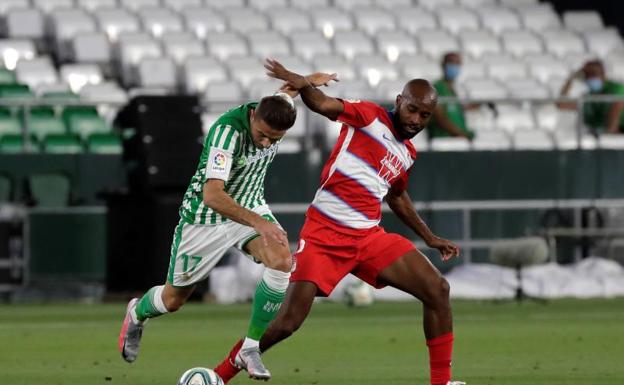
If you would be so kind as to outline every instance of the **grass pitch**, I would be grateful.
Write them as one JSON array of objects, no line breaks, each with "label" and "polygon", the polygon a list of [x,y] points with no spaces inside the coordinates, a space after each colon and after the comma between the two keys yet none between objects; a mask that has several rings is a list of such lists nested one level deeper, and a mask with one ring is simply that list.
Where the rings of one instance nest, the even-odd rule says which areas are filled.
[{"label": "grass pitch", "polygon": [[[223,357],[236,339],[245,332],[250,309],[248,305],[225,306],[188,303],[180,312],[153,320],[147,325],[139,358],[133,365],[123,362],[117,350],[117,335],[126,304],[99,305],[0,305],[0,385],[46,384],[51,385],[174,385],[183,371],[194,366],[213,366]],[[624,299],[608,300],[562,300],[543,305],[528,303],[518,305],[514,303],[454,302],[456,342],[454,360],[454,379],[467,381],[469,385],[595,385],[623,385],[624,379]],[[302,330],[267,354],[264,360],[275,376],[268,384],[279,385],[351,385],[376,384],[401,385],[428,384],[427,355],[421,329],[422,316],[419,303],[379,303],[365,309],[350,309],[341,304],[317,303]],[[255,383],[241,375],[230,384],[250,384]]]}]

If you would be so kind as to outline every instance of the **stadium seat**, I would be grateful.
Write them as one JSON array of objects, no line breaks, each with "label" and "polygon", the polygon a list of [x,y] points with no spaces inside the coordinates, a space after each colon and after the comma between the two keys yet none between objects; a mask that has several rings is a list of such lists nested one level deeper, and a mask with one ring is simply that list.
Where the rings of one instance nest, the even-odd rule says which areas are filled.
[{"label": "stadium seat", "polygon": [[1,66],[10,70],[14,70],[18,61],[23,59],[28,60],[35,58],[37,52],[33,41],[26,39],[0,39],[0,52]]},{"label": "stadium seat", "polygon": [[615,134],[601,134],[598,138],[598,146],[603,149],[624,150],[624,136]]},{"label": "stadium seat", "polygon": [[[281,87],[281,82],[273,79],[260,79],[251,83],[248,92],[248,98],[251,100],[259,100],[266,96],[272,95]],[[290,136],[290,129],[289,134]]]},{"label": "stadium seat", "polygon": [[27,99],[34,99],[35,95],[31,91],[27,85],[21,84],[0,84],[0,98],[7,98],[20,99],[18,98]]},{"label": "stadium seat", "polygon": [[14,38],[42,39],[45,33],[44,22],[44,17],[40,10],[27,8],[23,9],[20,8],[16,9],[11,9],[6,16],[7,37]]},{"label": "stadium seat", "polygon": [[373,0],[339,0],[341,1],[336,1],[334,2],[335,6],[343,9],[349,11],[354,11],[358,9],[369,7],[373,5]]},{"label": "stadium seat", "polygon": [[576,70],[580,68],[585,63],[590,60],[595,60],[596,56],[588,52],[581,52],[579,53],[571,53],[567,54],[562,57],[562,61],[572,70]]},{"label": "stadium seat", "polygon": [[431,10],[431,9],[435,9],[440,7],[457,5],[456,4],[456,0],[418,0],[418,5]]},{"label": "stadium seat", "polygon": [[172,58],[154,58],[149,57],[142,59],[137,68],[138,76],[138,83],[140,87],[161,88],[171,90],[175,89],[177,85],[177,80],[176,65]]},{"label": "stadium seat", "polygon": [[515,149],[520,150],[554,150],[554,143],[552,137],[548,132],[539,130],[518,130],[513,133],[513,144]]},{"label": "stadium seat", "polygon": [[472,141],[472,149],[480,151],[486,151],[507,150],[511,149],[511,141],[507,133],[503,131],[499,130],[481,130],[477,132],[475,137]]},{"label": "stadium seat", "polygon": [[429,142],[427,137],[425,133],[419,133],[410,140],[415,147],[418,153],[419,152],[425,152],[429,150]]},{"label": "stadium seat", "polygon": [[111,42],[117,41],[118,36],[123,33],[136,32],[140,30],[140,24],[138,18],[128,10],[119,8],[101,8],[95,10],[93,14],[98,23],[100,30],[105,32]]},{"label": "stadium seat", "polygon": [[480,131],[491,131],[496,130],[494,111],[486,105],[480,105],[479,108],[471,109],[467,109],[464,113],[467,127],[474,131],[478,137]]},{"label": "stadium seat", "polygon": [[448,32],[441,30],[422,30],[417,33],[417,38],[419,42],[422,52],[427,54],[438,61],[442,55],[450,51],[459,51],[459,45],[455,37],[454,37]]},{"label": "stadium seat", "polygon": [[566,28],[580,33],[585,31],[600,30],[604,28],[604,24],[600,15],[597,11],[581,11],[576,10],[572,11],[563,11],[563,23]]},{"label": "stadium seat", "polygon": [[93,133],[106,133],[110,132],[110,128],[106,122],[100,117],[97,111],[94,107],[84,106],[66,106],[62,113],[62,118],[70,133],[85,138]]},{"label": "stadium seat", "polygon": [[291,55],[286,56],[280,55],[276,55],[272,58],[274,58],[284,65],[287,68],[291,70],[296,73],[303,74],[309,74],[314,72],[312,66],[297,56]]},{"label": "stadium seat", "polygon": [[541,0],[499,0],[500,4],[506,6],[513,8],[520,8],[537,4]]},{"label": "stadium seat", "polygon": [[212,56],[214,56],[224,63],[230,56],[245,56],[249,54],[247,45],[243,38],[233,32],[225,32],[223,33],[214,33],[206,36],[206,41],[208,52]]},{"label": "stadium seat", "polygon": [[221,10],[221,9],[229,7],[238,7],[240,8],[245,6],[245,0],[208,0],[210,1],[205,1],[206,4],[213,8]]},{"label": "stadium seat", "polygon": [[126,103],[128,98],[126,92],[115,83],[99,83],[101,84],[94,85],[88,84],[82,87],[80,91],[80,99],[86,102],[97,103],[111,103],[119,105],[122,105]]},{"label": "stadium seat", "polygon": [[0,137],[7,135],[21,134],[22,126],[20,119],[15,116],[9,115],[0,116]]},{"label": "stadium seat", "polygon": [[533,54],[542,53],[544,49],[541,39],[534,33],[527,30],[512,30],[508,31],[504,31],[501,35],[502,43],[505,51],[515,56],[520,58],[527,54]]},{"label": "stadium seat", "polygon": [[331,39],[336,31],[350,31],[354,30],[354,23],[350,15],[345,11],[335,8],[313,8],[308,11],[311,13],[313,27],[323,32],[324,36]]},{"label": "stadium seat", "polygon": [[560,28],[561,24],[559,17],[553,9],[551,3],[538,3],[538,4],[522,6],[518,7],[517,10],[525,28],[539,32],[549,29],[553,29]]},{"label": "stadium seat", "polygon": [[201,93],[205,91],[208,84],[215,82],[222,82],[227,80],[228,76],[226,71],[220,63],[214,57],[190,57],[184,64],[183,74],[185,89],[187,93]]},{"label": "stadium seat", "polygon": [[522,99],[527,98],[547,98],[551,96],[550,90],[535,79],[524,77],[522,78],[510,78],[506,80],[504,84],[507,88],[511,97]]},{"label": "stadium seat", "polygon": [[356,78],[356,72],[351,62],[347,61],[343,57],[331,55],[321,55],[313,59],[313,63],[314,71],[330,73],[337,73],[339,78],[341,81],[348,81]]},{"label": "stadium seat", "polygon": [[162,53],[160,44],[150,36],[144,33],[125,33],[120,35],[118,39],[119,58],[121,66],[121,74],[122,80],[125,85],[132,85],[136,84],[136,77],[135,70],[139,62],[145,58],[152,57],[160,57]]},{"label": "stadium seat", "polygon": [[189,8],[184,8],[181,12],[186,25],[187,30],[191,31],[199,38],[203,40],[209,34],[214,32],[219,33],[225,32],[227,28],[226,19],[212,9],[197,7],[191,7]]},{"label": "stadium seat", "polygon": [[484,7],[488,7],[496,4],[498,2],[495,0],[458,0],[458,5],[463,6],[461,7],[471,8],[477,10]]},{"label": "stadium seat", "polygon": [[201,0],[162,0],[164,6],[173,10],[179,13],[185,8],[189,8],[202,7],[203,1]]},{"label": "stadium seat", "polygon": [[386,58],[380,55],[370,55],[356,55],[354,62],[359,78],[367,80],[371,87],[376,87],[381,80],[396,80],[399,78],[399,74],[395,65],[387,61]]},{"label": "stadium seat", "polygon": [[439,62],[433,60],[423,55],[403,55],[398,59],[397,64],[406,79],[421,78],[428,79],[433,81],[442,77],[442,71]]},{"label": "stadium seat", "polygon": [[[210,82],[206,85],[205,90],[204,97],[208,105],[209,110],[222,112],[232,107],[232,103],[238,103],[244,96],[242,89],[238,83],[234,81],[216,81],[214,82]],[[224,105],[225,109],[221,109]]]},{"label": "stadium seat", "polygon": [[101,32],[94,33],[87,33],[78,35],[73,39],[72,48],[72,58],[74,62],[81,63],[92,63],[101,65],[108,64],[111,60],[111,50],[109,41],[106,34]]},{"label": "stadium seat", "polygon": [[267,77],[262,62],[259,58],[249,57],[234,57],[236,58],[231,58],[226,62],[232,79],[238,81],[246,91],[252,82],[259,79],[264,81]]},{"label": "stadium seat", "polygon": [[56,83],[58,80],[58,75],[55,67],[47,57],[42,57],[29,60],[20,60],[17,64],[15,72],[17,81],[20,83],[25,84],[34,89],[40,84]]},{"label": "stadium seat", "polygon": [[453,151],[457,152],[470,150],[470,142],[466,138],[460,137],[439,137],[430,139],[430,151]]},{"label": "stadium seat", "polygon": [[71,9],[73,6],[73,0],[31,0],[33,7],[39,9],[45,14],[49,14],[58,9]]},{"label": "stadium seat", "polygon": [[163,34],[161,39],[165,55],[173,59],[177,65],[183,65],[189,57],[197,57],[205,55],[205,47],[203,43],[195,37],[196,36],[189,32],[171,32]]},{"label": "stadium seat", "polygon": [[101,154],[121,154],[123,151],[121,137],[117,134],[112,133],[108,134],[104,133],[95,133],[88,136],[87,143],[88,152],[92,153]]},{"label": "stadium seat", "polygon": [[323,91],[330,96],[347,99],[368,100],[373,100],[375,96],[375,92],[373,88],[371,88],[368,82],[363,80],[345,80],[347,81],[342,81],[324,89]]},{"label": "stadium seat", "polygon": [[526,77],[528,72],[525,64],[509,57],[503,57],[484,59],[484,61],[487,65],[487,70],[490,77],[497,80],[505,81],[511,78],[519,78]]},{"label": "stadium seat", "polygon": [[506,89],[500,84],[496,81],[492,79],[468,79],[464,84],[468,97],[475,99],[500,99],[504,98],[508,96]]},{"label": "stadium seat", "polygon": [[90,12],[92,12],[99,8],[109,8],[117,6],[117,0],[75,0],[77,6]]},{"label": "stadium seat", "polygon": [[271,21],[272,29],[285,35],[289,35],[295,31],[307,31],[312,29],[312,23],[310,17],[302,10],[294,8],[273,8],[266,12]]},{"label": "stadium seat", "polygon": [[531,130],[536,128],[537,124],[534,119],[533,114],[530,108],[526,108],[505,104],[497,104],[497,116],[495,122],[496,128],[512,132],[518,130]]},{"label": "stadium seat", "polygon": [[0,204],[8,202],[11,200],[12,190],[12,180],[10,176],[6,174],[2,173],[0,173]]},{"label": "stadium seat", "polygon": [[16,81],[15,72],[13,71],[8,70],[4,68],[0,68],[0,84],[12,84],[16,83]]},{"label": "stadium seat", "polygon": [[337,31],[334,37],[334,48],[336,53],[344,55],[345,58],[350,61],[357,55],[366,54],[372,54],[375,52],[375,48],[371,39],[362,32],[358,31]]},{"label": "stadium seat", "polygon": [[233,31],[238,32],[244,35],[250,34],[252,31],[269,30],[269,22],[265,16],[252,9],[244,7],[226,7],[220,10],[228,21],[229,29]]},{"label": "stadium seat", "polygon": [[437,18],[434,14],[426,9],[409,6],[407,7],[402,7],[392,10],[397,20],[398,26],[412,35],[417,37],[420,30],[434,30],[438,28]]},{"label": "stadium seat", "polygon": [[[381,31],[396,31],[395,17],[391,13],[381,8],[373,7],[357,7],[353,9],[352,14],[354,18],[356,27],[360,30],[364,31],[373,37]],[[343,4],[343,0],[338,3]]]},{"label": "stadium seat", "polygon": [[475,78],[482,78],[486,77],[487,73],[487,67],[485,63],[481,60],[477,60],[467,57],[463,59],[461,69],[458,79],[457,78],[458,83],[462,83],[468,79]]},{"label": "stadium seat", "polygon": [[608,28],[606,29],[584,32],[583,35],[589,53],[603,58],[607,57],[610,53],[621,51],[624,47],[621,37],[616,28]]},{"label": "stadium seat", "polygon": [[330,2],[330,0],[290,0],[290,3],[292,7],[300,8],[301,9],[308,10],[317,8],[328,7]]},{"label": "stadium seat", "polygon": [[68,176],[61,174],[35,174],[28,177],[28,181],[30,194],[35,203],[39,207],[64,207],[69,205],[71,186]]},{"label": "stadium seat", "polygon": [[103,82],[103,75],[99,66],[92,64],[63,64],[60,69],[60,76],[63,81],[68,84],[73,92],[78,93],[85,84],[97,84]]},{"label": "stadium seat", "polygon": [[562,57],[567,54],[574,53],[583,53],[586,49],[583,40],[576,34],[570,31],[564,30],[549,30],[542,32],[542,36],[547,51],[558,57]]},{"label": "stadium seat", "polygon": [[71,134],[60,134],[58,135],[47,135],[42,142],[42,146],[43,152],[50,154],[78,154],[84,152],[84,148],[78,136]]},{"label": "stadium seat", "polygon": [[622,81],[624,80],[624,55],[610,55],[605,61],[605,65],[607,73],[608,74],[615,79]]},{"label": "stadium seat", "polygon": [[78,95],[73,93],[70,88],[68,84],[64,83],[52,83],[50,84],[43,84],[38,86],[35,91],[37,97],[43,100],[56,100],[60,99],[77,101],[79,99]]},{"label": "stadium seat", "polygon": [[531,75],[542,83],[546,83],[550,80],[557,77],[565,77],[569,75],[569,70],[566,64],[550,55],[546,54],[535,54],[531,55],[525,55],[524,60],[528,67]]},{"label": "stadium seat", "polygon": [[6,15],[10,10],[15,9],[28,9],[30,6],[30,1],[28,0],[4,0],[0,2],[0,15]]},{"label": "stadium seat", "polygon": [[149,8],[158,7],[160,4],[160,0],[118,0],[119,4],[124,8],[128,9],[134,12],[136,12],[144,8]]},{"label": "stadium seat", "polygon": [[183,30],[183,26],[182,19],[173,11],[167,8],[153,7],[145,7],[140,9],[137,13],[141,21],[144,30],[150,33],[156,38],[160,38],[163,33],[172,32],[179,32]]},{"label": "stadium seat", "polygon": [[480,25],[477,15],[471,10],[465,8],[454,6],[448,6],[446,7],[441,7],[436,9],[440,26],[456,35],[461,31],[467,29],[479,29]]},{"label": "stadium seat", "polygon": [[92,17],[84,10],[77,7],[72,9],[57,9],[51,13],[50,18],[51,32],[54,39],[55,49],[58,56],[62,62],[71,58],[71,43],[74,37],[83,34],[96,32],[96,24]]},{"label": "stadium seat", "polygon": [[281,7],[283,8],[288,6],[288,1],[286,0],[248,0],[248,5],[259,10],[264,11],[265,11],[270,8],[276,8]]},{"label": "stadium seat", "polygon": [[268,57],[273,57],[279,55],[290,55],[290,48],[288,40],[279,33],[275,31],[258,31],[248,36],[248,42],[251,49],[251,53],[257,56],[261,59]]},{"label": "stadium seat", "polygon": [[461,33],[459,37],[463,52],[467,53],[473,57],[477,58],[481,57],[484,53],[497,53],[501,52],[501,46],[499,40],[491,33],[485,30],[466,30]]},{"label": "stadium seat", "polygon": [[412,6],[413,3],[412,0],[374,0],[373,2],[374,6],[385,8],[391,11],[394,9],[402,7],[407,7]]},{"label": "stadium seat", "polygon": [[374,89],[376,93],[375,96],[377,100],[383,100],[394,101],[397,95],[401,93],[404,86],[406,82],[404,79],[390,80],[386,80],[382,79],[379,83]]},{"label": "stadium seat", "polygon": [[300,56],[307,61],[311,61],[318,56],[328,55],[332,53],[332,48],[330,42],[324,37],[320,31],[315,30],[313,31],[297,31],[292,33],[290,37],[293,53]]},{"label": "stadium seat", "polygon": [[41,151],[38,145],[34,136],[27,139],[26,145],[24,145],[24,139],[23,134],[11,134],[0,136],[0,153],[8,154],[25,153],[37,153]]},{"label": "stadium seat", "polygon": [[507,30],[515,30],[521,28],[521,21],[517,14],[510,9],[505,7],[500,7],[489,6],[485,7],[474,8],[479,16],[483,28],[488,29],[496,35],[498,35]]},{"label": "stadium seat", "polygon": [[414,40],[401,31],[380,31],[376,36],[376,40],[379,53],[385,55],[389,62],[396,62],[401,55],[412,55],[416,54],[418,50]]},{"label": "stadium seat", "polygon": [[41,142],[49,135],[57,135],[66,134],[67,130],[62,120],[59,118],[52,116],[43,116],[31,115],[28,121],[28,129],[30,133],[36,137],[39,142]]}]

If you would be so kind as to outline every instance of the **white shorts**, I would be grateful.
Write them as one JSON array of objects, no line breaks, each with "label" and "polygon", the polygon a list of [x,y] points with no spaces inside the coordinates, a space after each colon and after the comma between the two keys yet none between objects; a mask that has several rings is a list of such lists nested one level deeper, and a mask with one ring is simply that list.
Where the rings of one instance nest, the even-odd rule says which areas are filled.
[{"label": "white shorts", "polygon": [[[242,251],[248,242],[259,236],[253,228],[233,221],[229,221],[223,224],[213,225],[190,224],[181,219],[175,230],[172,246],[167,281],[172,285],[178,287],[190,286],[206,278],[210,272],[221,259],[229,248],[236,247]],[[268,220],[279,225],[266,204],[251,210]]]}]

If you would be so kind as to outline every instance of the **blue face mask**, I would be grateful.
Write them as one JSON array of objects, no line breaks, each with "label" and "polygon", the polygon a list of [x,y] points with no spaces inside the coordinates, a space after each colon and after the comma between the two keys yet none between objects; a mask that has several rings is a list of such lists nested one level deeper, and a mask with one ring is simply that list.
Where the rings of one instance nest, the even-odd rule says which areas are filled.
[{"label": "blue face mask", "polygon": [[459,75],[461,69],[461,65],[448,63],[444,65],[444,75],[447,80],[451,80],[452,81],[456,79]]},{"label": "blue face mask", "polygon": [[603,88],[604,83],[602,79],[598,77],[592,77],[586,79],[586,84],[592,93],[593,92],[598,92],[602,90]]}]

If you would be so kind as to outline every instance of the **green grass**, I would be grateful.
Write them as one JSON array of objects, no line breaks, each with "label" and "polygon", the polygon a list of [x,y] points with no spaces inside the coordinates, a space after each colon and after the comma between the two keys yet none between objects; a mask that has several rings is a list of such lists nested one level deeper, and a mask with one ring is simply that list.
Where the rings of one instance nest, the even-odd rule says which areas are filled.
[{"label": "green grass", "polygon": [[[88,384],[174,385],[183,370],[195,366],[212,366],[220,360],[246,328],[249,307],[244,305],[228,306],[189,304],[179,313],[151,321],[146,330],[139,359],[132,365],[124,363],[117,352],[116,341],[124,304],[100,305],[23,305],[0,306],[0,384],[14,385],[29,384],[63,385]],[[519,306],[513,303],[454,302],[456,344],[454,360],[454,377],[471,385],[583,385],[623,385],[624,379],[624,299],[583,301],[577,300],[553,301],[546,305],[526,303]],[[378,303],[366,309],[349,309],[340,304],[317,303],[302,330],[267,354],[264,360],[275,375],[270,384],[277,385],[318,384],[338,385],[383,384],[401,385],[428,384],[427,356],[421,329],[421,312],[418,303]],[[230,384],[252,384],[251,380],[241,375]]]}]

